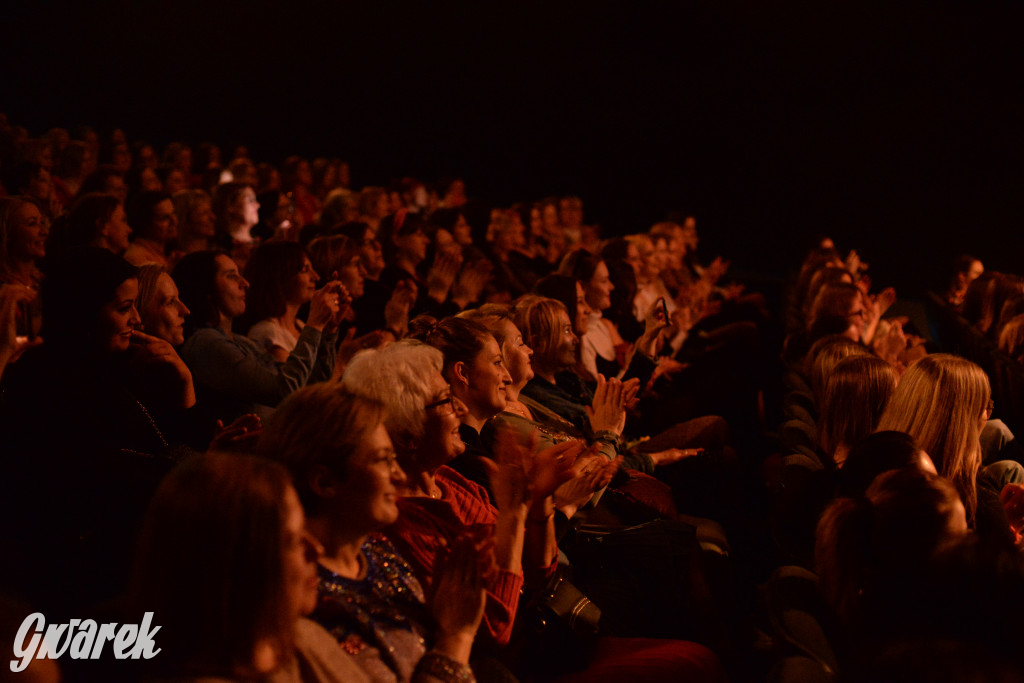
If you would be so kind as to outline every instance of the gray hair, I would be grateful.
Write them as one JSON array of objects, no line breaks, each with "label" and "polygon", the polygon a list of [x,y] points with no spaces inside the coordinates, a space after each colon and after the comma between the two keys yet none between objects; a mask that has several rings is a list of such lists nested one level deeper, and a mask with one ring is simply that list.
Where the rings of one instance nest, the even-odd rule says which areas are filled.
[{"label": "gray hair", "polygon": [[405,339],[379,349],[367,349],[356,354],[345,369],[342,384],[353,393],[375,399],[384,404],[387,410],[385,425],[392,438],[407,436],[418,439],[424,435],[425,407],[431,399],[431,384],[435,374],[441,374],[443,359],[442,353],[438,349],[418,341]]}]

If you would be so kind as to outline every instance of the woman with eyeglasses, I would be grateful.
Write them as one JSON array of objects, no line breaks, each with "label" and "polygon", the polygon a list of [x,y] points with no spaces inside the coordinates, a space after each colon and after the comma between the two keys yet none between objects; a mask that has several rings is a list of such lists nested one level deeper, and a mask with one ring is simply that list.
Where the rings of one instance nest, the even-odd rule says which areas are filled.
[{"label": "woman with eyeglasses", "polygon": [[428,592],[444,550],[469,530],[493,537],[495,568],[486,581],[487,595],[481,632],[491,647],[509,643],[525,577],[532,589],[539,588],[554,569],[555,556],[553,510],[549,508],[551,489],[561,483],[560,454],[568,465],[576,454],[570,444],[539,459],[533,476],[546,478],[529,488],[523,461],[528,455],[515,443],[508,445],[494,475],[496,507],[483,487],[469,480],[447,465],[467,448],[460,435],[461,418],[468,416],[467,406],[454,393],[442,373],[444,358],[439,350],[415,340],[404,340],[385,347],[356,354],[346,371],[342,384],[354,393],[380,401],[387,408],[384,422],[406,480],[400,489],[398,521],[387,530],[387,535],[404,556]]},{"label": "woman with eyeglasses", "polygon": [[324,549],[318,565],[318,601],[312,618],[328,630],[374,680],[423,681],[428,677],[456,681],[473,680],[468,666],[471,647],[484,610],[484,578],[491,561],[488,548],[468,538],[455,540],[433,578],[431,600],[409,565],[381,533],[399,518],[398,496],[407,481],[385,426],[385,409],[381,403],[329,384],[301,389],[286,400],[268,424],[259,442],[259,451],[288,465],[307,515],[307,527]]},{"label": "woman with eyeglasses", "polygon": [[[913,364],[902,377],[879,420],[877,431],[893,430],[908,433],[932,459],[938,472],[955,486],[966,510],[968,524],[986,536],[1008,540],[1009,526],[999,496],[1005,484],[1024,482],[1022,467],[1017,463],[1001,461],[983,468],[980,434],[993,409],[989,380],[983,369],[966,359],[947,354],[932,354]],[[1010,523],[1019,526],[1019,520],[1010,519]]]}]

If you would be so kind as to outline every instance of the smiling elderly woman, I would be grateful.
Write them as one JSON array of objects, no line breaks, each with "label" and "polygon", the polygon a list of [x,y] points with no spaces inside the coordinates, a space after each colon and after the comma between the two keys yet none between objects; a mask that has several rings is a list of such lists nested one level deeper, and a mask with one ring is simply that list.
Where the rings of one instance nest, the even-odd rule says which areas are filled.
[{"label": "smiling elderly woman", "polygon": [[[493,524],[496,571],[488,584],[484,620],[487,634],[500,645],[509,641],[523,583],[523,568],[528,570],[532,586],[546,579],[554,569],[555,555],[553,514],[536,514],[531,504],[512,495],[497,496],[497,507],[491,505],[486,490],[445,465],[466,449],[459,435],[460,418],[467,412],[464,404],[455,397],[441,373],[442,352],[424,344],[409,340],[357,354],[346,370],[343,384],[355,393],[379,400],[388,408],[384,422],[407,480],[399,500],[400,519],[385,532],[412,566],[427,591],[445,544],[450,545],[469,528]],[[536,491],[545,500],[550,499],[550,492]],[[508,476],[507,472],[496,475],[500,480]]]}]

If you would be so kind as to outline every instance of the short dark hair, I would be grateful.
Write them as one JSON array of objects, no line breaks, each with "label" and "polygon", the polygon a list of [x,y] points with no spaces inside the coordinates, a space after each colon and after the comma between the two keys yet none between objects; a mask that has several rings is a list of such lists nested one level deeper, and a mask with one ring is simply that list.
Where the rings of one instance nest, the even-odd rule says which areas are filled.
[{"label": "short dark hair", "polygon": [[171,195],[162,191],[151,190],[139,192],[130,200],[126,209],[127,221],[136,236],[145,236],[149,234],[152,225],[155,208],[158,204],[164,201],[173,201]]},{"label": "short dark hair", "polygon": [[308,255],[306,249],[297,242],[285,241],[275,241],[261,244],[252,253],[245,267],[245,277],[251,285],[246,298],[246,312],[243,323],[254,324],[264,319],[283,315],[286,310],[286,291],[288,280],[302,269],[304,260]]},{"label": "short dark hair", "polygon": [[166,476],[152,499],[141,534],[134,577],[134,595],[139,606],[158,615],[167,658],[158,658],[153,664],[171,672],[205,675],[231,675],[252,670],[253,644],[267,638],[281,654],[292,652],[292,625],[287,604],[283,553],[287,526],[286,494],[291,482],[287,470],[278,463],[247,455],[211,453],[190,458]]},{"label": "short dark hair", "polygon": [[188,254],[181,259],[171,273],[179,292],[179,298],[191,312],[184,322],[184,331],[186,339],[198,329],[217,326],[219,320],[219,313],[216,303],[215,281],[218,268],[216,261],[219,256],[227,256],[226,252],[218,250],[205,250]]}]

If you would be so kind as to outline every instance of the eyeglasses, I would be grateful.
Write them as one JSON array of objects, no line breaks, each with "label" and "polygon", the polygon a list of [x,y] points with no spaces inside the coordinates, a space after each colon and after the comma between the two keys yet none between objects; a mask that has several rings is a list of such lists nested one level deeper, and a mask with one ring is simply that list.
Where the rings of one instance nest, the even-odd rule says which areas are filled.
[{"label": "eyeglasses", "polygon": [[455,398],[452,394],[445,398],[426,404],[425,409],[441,408],[447,406],[441,413],[443,415],[451,414],[455,412],[455,403],[454,405]]}]

